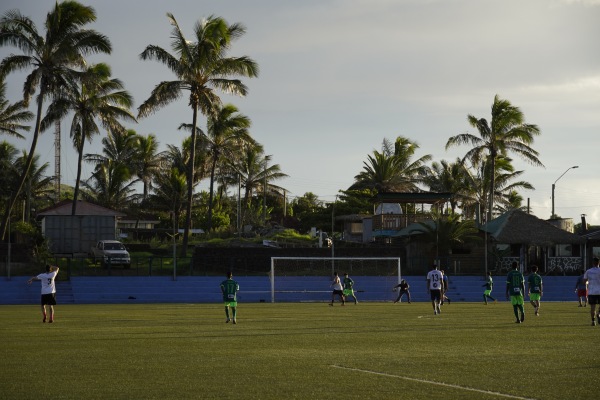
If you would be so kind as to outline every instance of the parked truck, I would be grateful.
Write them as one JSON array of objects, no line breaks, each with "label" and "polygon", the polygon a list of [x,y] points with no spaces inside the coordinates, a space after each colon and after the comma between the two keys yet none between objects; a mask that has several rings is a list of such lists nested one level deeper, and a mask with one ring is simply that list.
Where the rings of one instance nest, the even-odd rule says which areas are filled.
[{"label": "parked truck", "polygon": [[130,254],[121,242],[114,240],[99,240],[90,250],[90,255],[93,259],[94,263],[98,260],[105,266],[121,265],[126,268],[129,268],[131,264]]}]

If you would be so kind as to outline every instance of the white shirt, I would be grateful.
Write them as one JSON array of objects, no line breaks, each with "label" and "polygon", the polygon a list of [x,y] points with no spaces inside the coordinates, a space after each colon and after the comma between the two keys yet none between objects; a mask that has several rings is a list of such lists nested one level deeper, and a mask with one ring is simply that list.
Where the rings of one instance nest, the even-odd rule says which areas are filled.
[{"label": "white shirt", "polygon": [[335,277],[332,283],[334,291],[335,290],[343,290],[343,286],[342,285],[339,277]]},{"label": "white shirt", "polygon": [[589,269],[584,273],[584,279],[588,280],[588,295],[600,295],[600,267],[593,267]]},{"label": "white shirt", "polygon": [[56,293],[55,282],[55,278],[58,272],[57,270],[52,272],[39,274],[37,278],[41,280],[41,294],[49,294]]},{"label": "white shirt", "polygon": [[429,289],[432,290],[442,290],[443,273],[440,271],[436,269],[430,271],[427,275],[427,279],[429,283]]}]

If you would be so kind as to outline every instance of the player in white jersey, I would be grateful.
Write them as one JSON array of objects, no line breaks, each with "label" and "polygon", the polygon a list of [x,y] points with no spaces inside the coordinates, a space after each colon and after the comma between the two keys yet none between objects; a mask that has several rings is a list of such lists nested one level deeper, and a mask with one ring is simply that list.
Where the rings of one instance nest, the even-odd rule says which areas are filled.
[{"label": "player in white jersey", "polygon": [[55,279],[58,273],[59,269],[57,266],[46,265],[46,273],[43,273],[29,279],[27,284],[31,284],[35,280],[41,280],[41,309],[43,316],[43,322],[46,322],[47,317],[46,308],[47,304],[49,307],[49,323],[54,323],[54,305],[56,305],[56,298],[55,296],[56,292]]},{"label": "player in white jersey", "polygon": [[434,311],[434,315],[441,314],[440,305],[443,294],[443,273],[439,270],[437,265],[434,264],[433,268],[427,275],[427,290],[429,291]]},{"label": "player in white jersey", "polygon": [[[588,285],[588,302],[590,305],[590,310],[592,321],[592,326],[596,326],[596,308],[600,303],[600,261],[596,256],[593,260],[593,266],[587,270],[584,274],[584,280]],[[597,319],[600,321],[600,314]]]},{"label": "player in white jersey", "polygon": [[343,291],[343,286],[337,272],[334,272],[334,276],[332,282],[330,286],[333,288],[332,295],[331,303],[328,305],[333,306],[334,301],[336,295],[339,296],[342,306],[345,305],[345,297]]}]

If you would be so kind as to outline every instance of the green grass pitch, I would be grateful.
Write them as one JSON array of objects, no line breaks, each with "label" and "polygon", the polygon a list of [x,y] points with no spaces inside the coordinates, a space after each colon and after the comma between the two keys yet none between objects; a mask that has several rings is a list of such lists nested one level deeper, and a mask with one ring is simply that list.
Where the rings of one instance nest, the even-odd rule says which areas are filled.
[{"label": "green grass pitch", "polygon": [[413,399],[588,399],[597,397],[598,386],[591,383],[597,374],[600,359],[595,352],[600,326],[590,327],[589,308],[579,308],[576,303],[542,303],[541,316],[535,317],[531,306],[527,304],[525,324],[515,324],[511,306],[507,301],[496,304],[454,303],[443,306],[441,315],[435,317],[429,303],[365,303],[329,306],[325,303],[238,304],[238,325],[226,324],[222,304],[58,305],[55,324],[42,323],[38,306],[0,306],[0,334],[2,345],[0,392],[3,399],[328,399],[334,398]]}]

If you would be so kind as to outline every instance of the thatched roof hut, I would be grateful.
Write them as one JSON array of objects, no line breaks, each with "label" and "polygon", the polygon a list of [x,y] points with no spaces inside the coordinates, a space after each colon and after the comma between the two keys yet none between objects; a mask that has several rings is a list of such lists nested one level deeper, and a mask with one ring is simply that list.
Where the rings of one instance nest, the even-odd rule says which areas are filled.
[{"label": "thatched roof hut", "polygon": [[550,246],[560,244],[583,244],[586,240],[580,236],[558,228],[548,222],[537,217],[519,210],[512,210],[503,214],[497,218],[482,226],[482,230],[486,231],[497,243],[510,244],[521,244],[537,246]]}]

